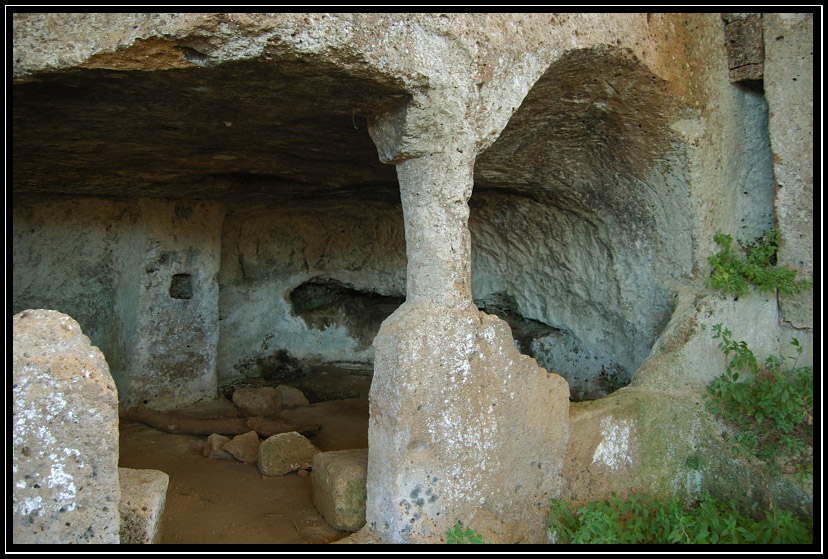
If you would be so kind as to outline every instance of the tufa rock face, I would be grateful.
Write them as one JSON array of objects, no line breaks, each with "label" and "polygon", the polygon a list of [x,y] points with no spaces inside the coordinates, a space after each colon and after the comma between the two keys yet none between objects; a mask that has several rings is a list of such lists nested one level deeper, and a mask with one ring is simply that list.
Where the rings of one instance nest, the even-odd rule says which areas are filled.
[{"label": "tufa rock face", "polygon": [[120,486],[118,474],[118,410],[117,392],[103,355],[83,334],[77,322],[67,315],[51,310],[27,310],[13,316],[13,424],[12,428],[13,482],[12,526],[14,542],[18,544],[71,543],[119,543],[119,516]]},{"label": "tufa rock face", "polygon": [[[572,381],[572,394],[603,394],[639,377],[652,390],[674,391],[674,379],[703,374],[687,318],[704,295],[714,234],[720,229],[748,242],[777,221],[786,239],[778,259],[811,274],[813,236],[812,117],[812,14],[765,14],[741,35],[749,57],[727,52],[729,40],[747,14],[692,14],[330,14],[15,14],[13,18],[14,310],[56,307],[74,316],[109,359],[123,405],[149,400],[156,410],[212,397],[218,385],[281,368],[280,354],[307,361],[374,365],[366,517],[390,541],[438,541],[452,524],[440,507],[484,528],[496,541],[541,541],[544,499],[560,493],[584,461],[563,468],[567,445],[566,383],[554,371]],[[768,306],[768,321],[787,324],[767,348],[812,334],[812,300],[800,297]],[[638,408],[624,417],[579,417],[578,428],[599,448],[601,433],[647,432]],[[516,352],[506,326],[475,311],[473,301],[507,300],[523,331],[516,333],[538,362]],[[733,85],[730,69],[757,69],[758,37],[762,37],[764,91]],[[391,304],[374,305],[378,296],[407,301],[373,333]],[[331,307],[302,307],[319,292],[340,297]],[[746,297],[739,305],[767,310]]]},{"label": "tufa rock face", "polygon": [[474,310],[460,311],[406,303],[384,324],[376,341],[377,359],[370,397],[369,450],[367,492],[367,525],[388,542],[439,543],[458,518],[470,519],[482,508],[499,520],[500,541],[545,542],[542,510],[561,488],[561,475],[568,437],[569,390],[564,379],[539,367],[533,359],[516,352],[506,322]]}]

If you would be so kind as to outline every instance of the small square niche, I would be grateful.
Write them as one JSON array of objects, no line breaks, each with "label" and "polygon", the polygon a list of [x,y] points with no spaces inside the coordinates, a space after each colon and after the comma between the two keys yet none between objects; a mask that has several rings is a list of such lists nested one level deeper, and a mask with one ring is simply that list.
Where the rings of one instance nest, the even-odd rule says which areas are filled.
[{"label": "small square niche", "polygon": [[178,299],[191,299],[193,295],[192,283],[190,274],[174,274],[172,278],[169,289],[169,293],[170,297]]}]

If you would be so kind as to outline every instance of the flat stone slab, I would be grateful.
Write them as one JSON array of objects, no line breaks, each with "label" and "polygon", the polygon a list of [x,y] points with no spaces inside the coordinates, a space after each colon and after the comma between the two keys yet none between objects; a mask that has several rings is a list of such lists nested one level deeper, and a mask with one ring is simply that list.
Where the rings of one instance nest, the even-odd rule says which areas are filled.
[{"label": "flat stone slab", "polygon": [[307,469],[312,467],[312,460],[314,455],[321,451],[308,439],[299,433],[294,431],[274,435],[262,442],[259,446],[258,470],[264,475],[271,476],[280,476],[301,469]]},{"label": "flat stone slab", "polygon": [[166,501],[166,495],[169,483],[169,475],[159,470],[142,469],[118,468],[121,491],[121,501],[119,506],[120,518],[120,544],[150,544],[157,543],[160,539],[160,527]]},{"label": "flat stone slab", "polygon": [[347,450],[317,453],[313,458],[312,488],[314,505],[330,526],[343,531],[356,531],[363,527],[366,521],[366,486],[368,449],[352,449]]}]

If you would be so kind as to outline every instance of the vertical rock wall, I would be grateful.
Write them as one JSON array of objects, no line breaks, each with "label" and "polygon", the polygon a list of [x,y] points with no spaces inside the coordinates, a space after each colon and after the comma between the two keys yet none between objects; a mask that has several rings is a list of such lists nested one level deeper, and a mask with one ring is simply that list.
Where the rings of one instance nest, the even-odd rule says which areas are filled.
[{"label": "vertical rock wall", "polygon": [[[813,72],[814,65],[813,14],[801,13],[764,14],[765,74],[765,90],[769,108],[769,125],[776,183],[775,212],[785,241],[778,254],[779,263],[798,269],[803,277],[813,277],[814,232],[813,213],[814,169],[813,154]],[[794,329],[792,333],[812,348],[813,322],[813,290],[795,296],[779,297],[783,320]]]},{"label": "vertical rock wall", "polygon": [[222,210],[215,204],[142,200],[136,203],[90,199],[41,203],[22,203],[15,206],[13,309],[49,307],[78,316],[93,342],[106,351],[123,405],[134,405],[147,398],[160,408],[216,396],[215,358],[218,333],[218,275]]},{"label": "vertical rock wall", "polygon": [[132,406],[146,399],[154,409],[166,409],[203,399],[214,398],[217,390],[216,369],[216,348],[218,340],[218,281],[221,229],[223,210],[215,204],[191,202],[159,202],[146,200],[141,205],[145,223],[141,256],[133,338],[127,341],[131,352],[128,390],[122,397],[123,405]]},{"label": "vertical rock wall", "polygon": [[126,388],[128,358],[126,340],[131,338],[132,321],[137,290],[136,251],[140,242],[141,226],[140,213],[134,204],[125,204],[115,201],[83,199],[54,201],[16,200],[13,209],[14,226],[12,240],[12,309],[15,313],[30,308],[54,309],[72,316],[81,326],[94,345],[105,354],[113,377],[121,392]]},{"label": "vertical rock wall", "polygon": [[[405,288],[405,256],[403,224],[399,207],[392,204],[334,202],[314,205],[284,205],[278,208],[240,207],[228,213],[223,225],[219,304],[220,312],[220,333],[217,351],[217,372],[220,383],[250,374],[256,360],[283,349],[299,359],[324,362],[339,361],[356,362],[370,367],[374,358],[373,346],[358,339],[346,326],[346,320],[319,325],[300,316],[300,311],[292,306],[290,294],[300,285],[315,278],[334,281],[365,293],[386,296],[402,296]],[[360,321],[363,317],[353,317],[352,323]]]},{"label": "vertical rock wall", "polygon": [[611,384],[626,384],[647,354],[673,309],[670,283],[688,278],[692,272],[692,241],[694,230],[685,148],[669,125],[677,116],[670,88],[639,59],[625,49],[602,46],[571,51],[554,62],[534,86],[497,141],[477,160],[472,200],[473,284],[476,299],[500,293],[513,299],[520,315],[555,328],[559,333],[536,340],[534,354],[545,368],[562,373],[581,394],[583,386],[601,375],[618,377]]}]

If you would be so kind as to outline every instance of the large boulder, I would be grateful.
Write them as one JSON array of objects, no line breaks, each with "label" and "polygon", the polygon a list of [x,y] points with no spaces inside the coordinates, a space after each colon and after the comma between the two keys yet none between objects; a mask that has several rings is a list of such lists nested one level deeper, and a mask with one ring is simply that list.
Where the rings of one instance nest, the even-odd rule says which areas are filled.
[{"label": "large boulder", "polygon": [[103,355],[82,332],[78,323],[69,316],[53,310],[25,310],[13,316],[13,377],[12,456],[13,462],[12,533],[15,544],[119,543],[119,506],[121,497],[118,467],[118,400],[116,388]]}]

